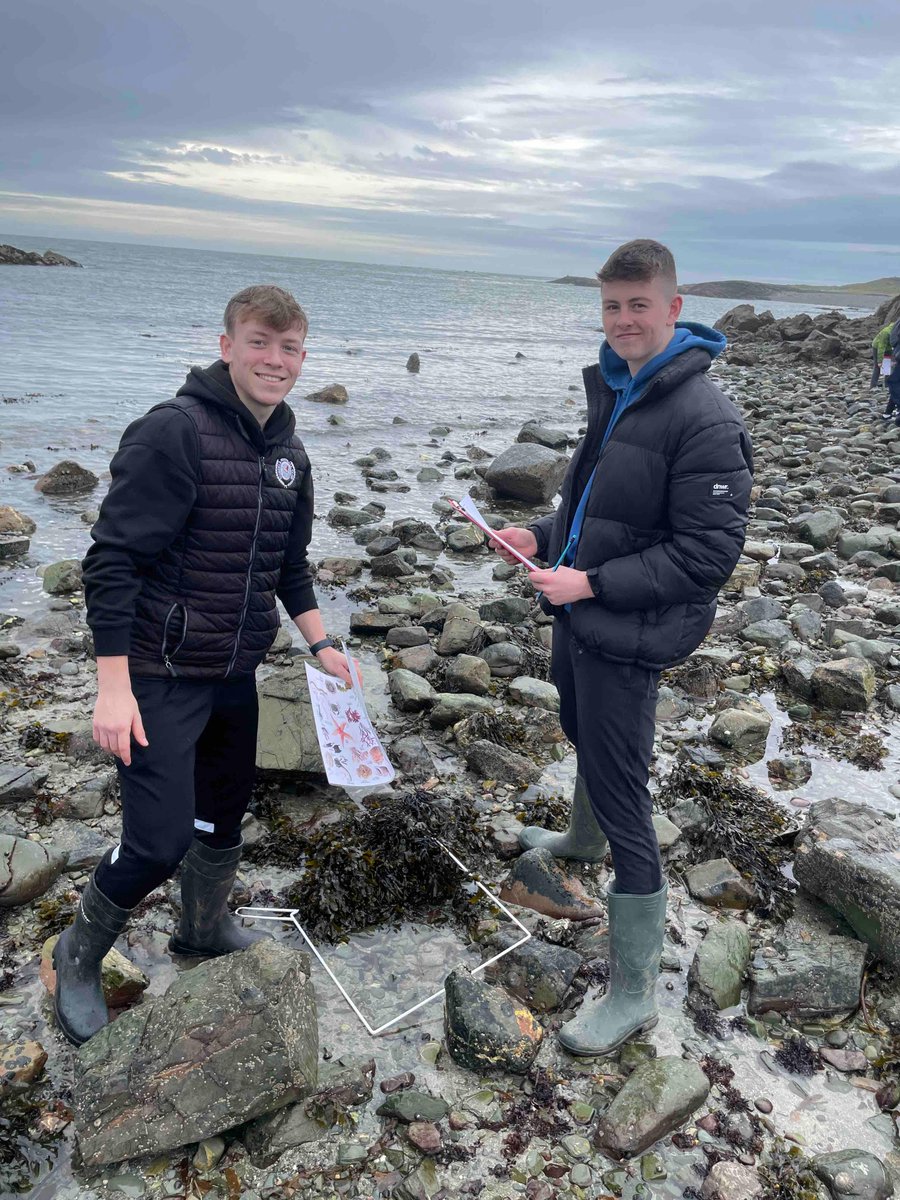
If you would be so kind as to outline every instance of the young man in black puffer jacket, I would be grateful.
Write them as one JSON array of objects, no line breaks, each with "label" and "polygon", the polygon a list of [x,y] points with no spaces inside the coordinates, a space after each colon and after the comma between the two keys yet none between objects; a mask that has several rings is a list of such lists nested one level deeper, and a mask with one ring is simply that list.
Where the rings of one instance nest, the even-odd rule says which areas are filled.
[{"label": "young man in black puffer jacket", "polygon": [[326,671],[349,683],[347,660],[326,636],[316,602],[307,555],[313,517],[313,492],[310,465],[285,398],[301,373],[308,320],[293,296],[277,286],[256,286],[236,294],[226,308],[220,360],[205,369],[193,368],[175,398],[157,406],[129,426],[111,463],[112,482],[92,531],[93,543],[84,561],[85,596],[97,656],[98,692],[93,721],[94,740],[116,756],[122,800],[122,840],[98,865],[82,896],[75,922],[60,938],[53,955],[57,976],[55,999],[58,1023],[69,1040],[80,1045],[108,1021],[99,978],[102,959],[124,927],[132,909],[181,865],[182,915],[169,946],[173,953],[209,957],[240,950],[264,935],[240,928],[226,908],[241,854],[241,825],[254,781],[258,714],[255,672],[278,632],[277,596]]},{"label": "young man in black puffer jacket", "polygon": [[561,857],[599,862],[610,849],[616,877],[608,890],[610,929],[610,987],[601,1001],[584,1003],[577,1017],[560,1030],[561,1044],[576,1055],[603,1054],[656,1023],[655,985],[665,924],[666,891],[652,819],[648,783],[660,671],[685,659],[702,641],[714,618],[717,592],[730,576],[743,547],[752,483],[752,449],[740,412],[708,377],[709,364],[725,346],[724,336],[705,326],[677,321],[682,307],[671,252],[656,241],[636,240],[617,249],[599,273],[605,341],[598,362],[584,369],[589,424],[563,482],[559,509],[528,527],[500,531],[518,551],[552,565],[529,576],[547,613],[555,615],[551,673],[559,691],[561,724],[577,751],[577,779],[569,830],[559,835],[531,826],[519,836],[524,849],[542,845]]}]

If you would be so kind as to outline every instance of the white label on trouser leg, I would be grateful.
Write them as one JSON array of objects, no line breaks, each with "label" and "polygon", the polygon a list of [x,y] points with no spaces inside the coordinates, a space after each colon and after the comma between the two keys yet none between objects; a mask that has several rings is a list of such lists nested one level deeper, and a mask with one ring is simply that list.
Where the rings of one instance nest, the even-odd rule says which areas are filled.
[{"label": "white label on trouser leg", "polygon": [[118,859],[121,847],[121,844],[117,844],[117,845],[112,852],[110,860],[111,865],[115,863]]},{"label": "white label on trouser leg", "polygon": [[194,827],[204,832],[213,833],[215,832],[215,825],[212,823],[205,822],[195,819],[194,823]]}]

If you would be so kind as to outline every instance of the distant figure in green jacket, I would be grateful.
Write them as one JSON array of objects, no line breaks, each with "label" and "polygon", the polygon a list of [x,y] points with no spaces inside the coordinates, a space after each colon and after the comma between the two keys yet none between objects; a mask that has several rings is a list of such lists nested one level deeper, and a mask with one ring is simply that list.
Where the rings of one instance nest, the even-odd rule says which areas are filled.
[{"label": "distant figure in green jacket", "polygon": [[894,323],[890,323],[881,329],[873,340],[873,370],[870,388],[877,388],[882,381],[881,369],[884,356],[891,354],[890,334]]}]

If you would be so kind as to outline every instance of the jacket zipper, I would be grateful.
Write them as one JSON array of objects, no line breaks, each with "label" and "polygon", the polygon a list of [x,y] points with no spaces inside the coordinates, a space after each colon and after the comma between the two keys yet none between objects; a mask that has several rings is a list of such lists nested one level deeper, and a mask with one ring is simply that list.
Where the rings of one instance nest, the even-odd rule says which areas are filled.
[{"label": "jacket zipper", "polygon": [[[177,673],[171,661],[181,648],[185,640],[188,628],[188,612],[186,606],[176,603],[169,608],[164,624],[161,649],[163,662],[166,669],[173,677],[177,677]],[[183,614],[183,620],[181,637],[177,644],[171,652],[167,651],[168,631],[174,613],[180,609]]]},{"label": "jacket zipper", "polygon": [[[593,398],[586,386],[586,397],[588,401],[588,424],[585,436],[572,461],[573,481],[576,475],[584,449],[592,432],[599,419],[599,413],[602,403],[599,398]],[[633,410],[643,404],[651,393],[655,391],[657,379],[653,379],[646,391],[621,414],[620,420]],[[572,505],[572,494],[571,489],[564,514],[564,521],[563,528],[568,530]],[[597,462],[598,467],[609,446],[609,440],[598,455]],[[610,410],[610,419],[614,408],[614,403]]]},{"label": "jacket zipper", "polygon": [[225,675],[229,675],[233,668],[238,654],[243,627],[249,606],[252,580],[252,573],[263,505],[265,461],[264,456],[259,456],[258,501],[256,521],[251,543],[245,586],[245,593],[238,627],[230,660]]}]

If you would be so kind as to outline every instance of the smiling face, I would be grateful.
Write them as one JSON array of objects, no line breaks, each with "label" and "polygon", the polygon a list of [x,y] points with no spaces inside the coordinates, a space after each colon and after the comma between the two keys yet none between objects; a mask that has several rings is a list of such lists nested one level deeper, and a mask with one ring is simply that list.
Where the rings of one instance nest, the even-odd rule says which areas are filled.
[{"label": "smiling face", "polygon": [[221,358],[228,364],[231,378],[239,398],[263,426],[273,410],[290,392],[299,376],[306,353],[304,346],[305,330],[298,324],[280,332],[271,327],[251,314],[235,323],[233,334],[223,333],[220,338]]},{"label": "smiling face", "polygon": [[675,324],[682,309],[683,297],[676,292],[674,282],[659,275],[645,280],[619,280],[601,283],[603,330],[612,349],[626,361],[633,377],[648,362],[665,348],[673,336]]}]

